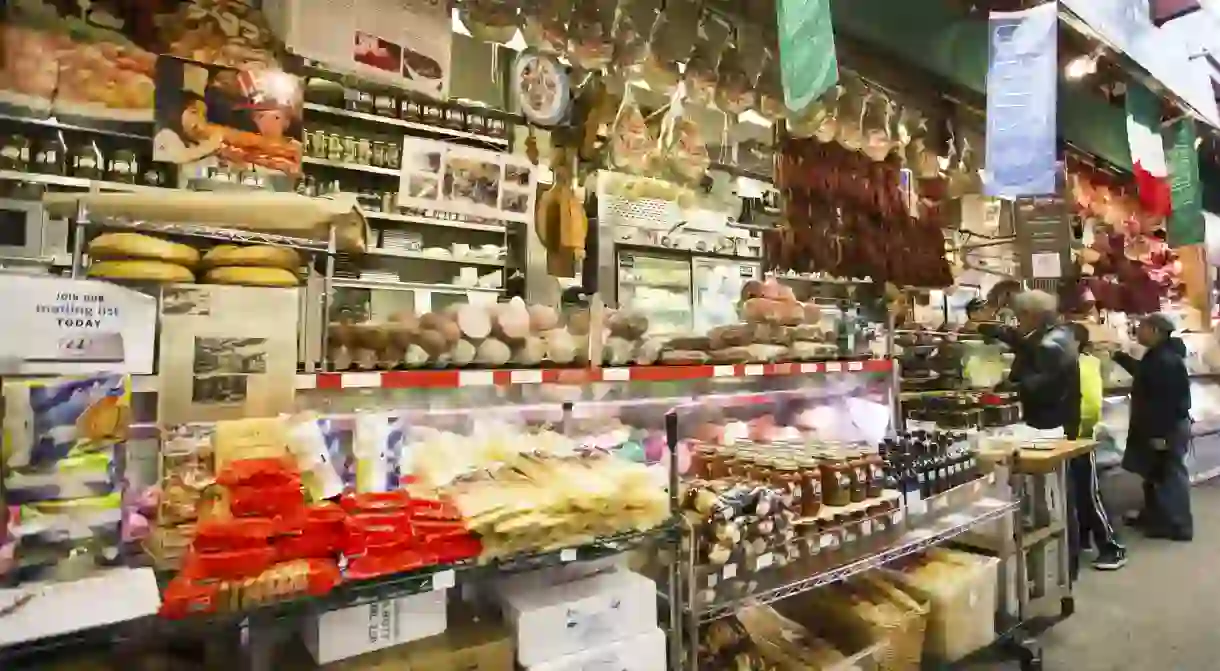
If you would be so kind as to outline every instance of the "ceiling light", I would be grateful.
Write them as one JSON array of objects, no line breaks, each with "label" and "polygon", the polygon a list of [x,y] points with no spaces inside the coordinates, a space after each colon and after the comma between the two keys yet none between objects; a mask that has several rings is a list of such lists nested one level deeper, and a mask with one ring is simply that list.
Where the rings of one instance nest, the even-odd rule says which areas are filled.
[{"label": "ceiling light", "polygon": [[1072,80],[1080,80],[1097,72],[1098,63],[1099,57],[1094,54],[1079,56],[1071,60],[1064,68],[1064,74],[1067,79]]}]

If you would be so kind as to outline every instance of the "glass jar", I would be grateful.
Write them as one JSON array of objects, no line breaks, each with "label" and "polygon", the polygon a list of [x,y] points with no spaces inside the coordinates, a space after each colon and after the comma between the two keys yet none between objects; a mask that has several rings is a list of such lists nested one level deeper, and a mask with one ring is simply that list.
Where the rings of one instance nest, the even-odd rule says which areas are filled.
[{"label": "glass jar", "polygon": [[713,479],[722,479],[728,477],[731,452],[728,448],[721,448],[708,455],[708,463],[707,468],[708,478]]},{"label": "glass jar", "polygon": [[374,95],[373,99],[374,113],[379,116],[388,117],[398,117],[398,101],[392,94],[382,92]]},{"label": "glass jar", "polygon": [[407,121],[418,123],[422,121],[423,116],[421,103],[415,100],[409,98],[402,101],[400,108],[400,118]]},{"label": "glass jar", "polygon": [[846,506],[850,503],[851,488],[850,467],[846,459],[841,454],[824,454],[819,464],[819,470],[822,484],[823,504],[834,507]]},{"label": "glass jar", "polygon": [[695,443],[691,452],[692,457],[691,462],[690,473],[691,477],[707,479],[711,477],[710,472],[712,462],[714,459],[716,451],[714,447],[705,443]]},{"label": "glass jar", "polygon": [[444,109],[443,125],[447,128],[460,131],[465,130],[466,124],[466,116],[464,111],[460,108],[456,106],[449,106]]},{"label": "glass jar", "polygon": [[866,478],[866,498],[875,499],[882,496],[885,488],[885,478],[884,463],[880,454],[875,451],[869,451],[864,454],[866,465],[867,480]]},{"label": "glass jar", "polygon": [[801,473],[796,462],[789,459],[778,458],[773,460],[773,466],[770,476],[770,484],[779,492],[789,506],[789,510],[800,511],[803,506],[801,483]]},{"label": "glass jar", "polygon": [[111,181],[129,184],[136,183],[139,173],[139,168],[135,151],[121,149],[113,152],[109,160],[105,178]]},{"label": "glass jar", "polygon": [[30,166],[30,171],[47,174],[65,175],[65,148],[58,138],[47,139],[37,144]]},{"label": "glass jar", "polygon": [[385,157],[386,161],[385,167],[393,169],[397,169],[400,167],[401,149],[397,143],[387,141]]},{"label": "glass jar", "polygon": [[349,135],[342,137],[342,157],[340,160],[345,163],[353,164],[357,163],[358,142],[355,136]]},{"label": "glass jar", "polygon": [[386,167],[386,143],[382,141],[373,141],[371,144],[371,155],[370,153],[371,164],[376,167]]},{"label": "glass jar", "polygon": [[370,140],[366,138],[359,138],[357,142],[355,159],[355,163],[362,165],[372,165],[372,144]]},{"label": "glass jar", "polygon": [[822,505],[822,481],[818,459],[809,453],[802,453],[795,461],[800,474],[801,496],[801,505],[800,514],[804,517],[814,517],[818,515]]},{"label": "glass jar", "polygon": [[326,158],[331,161],[336,162],[343,162],[344,144],[343,137],[337,133],[328,133],[326,136],[327,153]]},{"label": "glass jar", "polygon": [[12,134],[0,138],[0,169],[26,172],[30,170],[31,152],[31,143],[28,137],[20,134]]},{"label": "glass jar", "polygon": [[857,450],[847,452],[846,456],[848,467],[848,475],[850,482],[850,492],[849,497],[851,502],[856,503],[864,501],[867,497],[867,483],[869,478],[868,463],[863,453]]}]

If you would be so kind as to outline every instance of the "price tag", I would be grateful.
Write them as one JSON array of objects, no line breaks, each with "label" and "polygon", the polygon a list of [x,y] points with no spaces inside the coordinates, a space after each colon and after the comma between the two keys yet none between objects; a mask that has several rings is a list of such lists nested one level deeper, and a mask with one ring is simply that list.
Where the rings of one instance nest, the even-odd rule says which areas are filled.
[{"label": "price tag", "polygon": [[843,371],[842,363],[838,362],[826,362],[826,372],[831,373],[839,373]]},{"label": "price tag", "polygon": [[756,562],[757,570],[762,570],[768,568],[774,564],[774,556],[770,552],[759,555]]},{"label": "price tag", "polygon": [[890,518],[891,524],[896,525],[901,524],[904,519],[905,515],[904,511],[900,510],[895,510],[890,514]]},{"label": "price tag", "polygon": [[456,582],[456,576],[454,570],[450,569],[448,570],[440,571],[432,575],[431,583],[433,591],[451,588],[455,586]]},{"label": "price tag", "polygon": [[858,539],[857,535],[853,532],[845,532],[844,537],[844,542],[850,543],[854,542]]},{"label": "price tag", "polygon": [[737,573],[737,566],[734,564],[727,564],[724,568],[722,573],[725,580],[730,580],[736,577]]},{"label": "price tag", "polygon": [[577,549],[571,548],[560,550],[560,561],[566,563],[576,561],[578,557]]},{"label": "price tag", "polygon": [[827,549],[835,547],[837,545],[837,541],[836,537],[832,534],[822,534],[820,541],[820,548]]},{"label": "price tag", "polygon": [[707,575],[707,586],[710,588],[714,588],[719,582],[719,574],[714,573]]},{"label": "price tag", "polygon": [[863,362],[857,361],[853,361],[848,363],[848,370],[855,372],[861,371],[865,368]]},{"label": "price tag", "polygon": [[860,527],[862,536],[870,536],[873,532],[873,524],[871,520],[865,520],[861,522]]}]

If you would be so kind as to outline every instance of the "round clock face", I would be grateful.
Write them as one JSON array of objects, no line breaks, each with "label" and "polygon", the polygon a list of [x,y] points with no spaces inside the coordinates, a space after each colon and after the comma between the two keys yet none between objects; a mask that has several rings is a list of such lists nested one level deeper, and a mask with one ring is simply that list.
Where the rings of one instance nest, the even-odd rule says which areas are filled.
[{"label": "round clock face", "polygon": [[554,125],[563,119],[570,106],[569,83],[564,66],[551,56],[535,52],[527,51],[518,56],[513,66],[513,89],[523,114],[531,122],[545,126]]}]

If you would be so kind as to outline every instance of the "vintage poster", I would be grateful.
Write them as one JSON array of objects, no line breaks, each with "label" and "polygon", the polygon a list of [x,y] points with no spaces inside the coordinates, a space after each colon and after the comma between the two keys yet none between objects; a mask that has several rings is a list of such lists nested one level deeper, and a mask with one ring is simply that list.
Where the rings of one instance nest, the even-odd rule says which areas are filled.
[{"label": "vintage poster", "polygon": [[312,0],[263,0],[264,9],[271,23],[293,53],[324,63],[330,68],[375,80],[440,99],[446,98],[449,90],[452,37],[449,3],[445,0],[329,0],[323,3]]},{"label": "vintage poster", "polygon": [[289,175],[299,175],[302,155],[302,115],[303,93],[299,78],[279,70],[240,70],[167,56],[158,58],[156,70],[156,109],[153,160],[194,168],[201,177],[210,168]]},{"label": "vintage poster", "polygon": [[508,221],[532,222],[537,184],[537,170],[526,158],[437,141],[407,137],[403,141],[403,151],[398,206],[435,210]]}]

